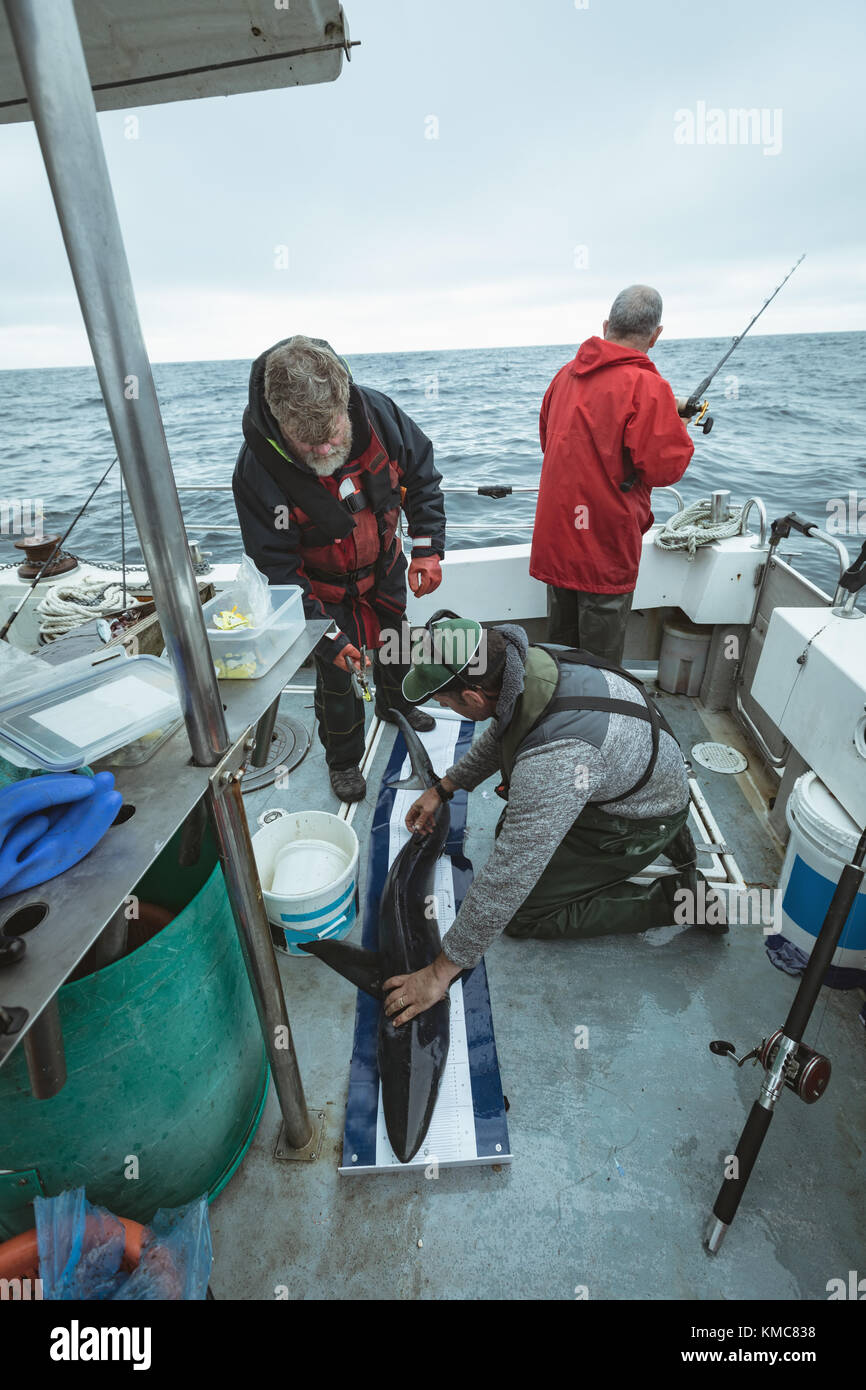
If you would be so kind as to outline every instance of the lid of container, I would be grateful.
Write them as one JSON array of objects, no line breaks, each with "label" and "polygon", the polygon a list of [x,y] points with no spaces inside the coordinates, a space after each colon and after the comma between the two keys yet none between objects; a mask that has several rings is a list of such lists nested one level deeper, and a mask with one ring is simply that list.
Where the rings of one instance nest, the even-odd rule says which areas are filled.
[{"label": "lid of container", "polygon": [[176,718],[182,713],[170,665],[152,655],[111,659],[72,675],[51,667],[47,684],[10,700],[0,702],[0,735],[12,748],[23,753],[31,764],[52,771],[68,771],[89,763]]},{"label": "lid of container", "polygon": [[800,828],[804,829],[826,846],[828,853],[846,857],[846,852],[855,849],[861,833],[854,821],[813,770],[809,771],[796,780],[788,804],[788,809]]},{"label": "lid of container", "polygon": [[665,618],[663,625],[663,632],[684,637],[699,638],[711,636],[713,631],[713,624],[698,624],[689,619],[685,613],[678,609]]}]

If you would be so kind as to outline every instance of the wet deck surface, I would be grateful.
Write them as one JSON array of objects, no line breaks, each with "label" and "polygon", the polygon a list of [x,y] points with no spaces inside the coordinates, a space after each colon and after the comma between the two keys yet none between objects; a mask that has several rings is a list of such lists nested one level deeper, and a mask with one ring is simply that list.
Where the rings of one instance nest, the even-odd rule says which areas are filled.
[{"label": "wet deck surface", "polygon": [[[355,1007],[354,989],[315,961],[280,957],[289,1011],[309,1106],[328,1115],[323,1151],[317,1163],[290,1165],[273,1160],[280,1118],[272,1087],[250,1154],[210,1210],[216,1251],[212,1286],[218,1299],[293,1298],[572,1299],[583,1286],[591,1299],[825,1299],[827,1281],[862,1266],[866,1235],[866,1060],[859,994],[823,991],[805,1040],[833,1058],[833,1076],[825,1098],[809,1107],[785,1091],[735,1222],[718,1256],[706,1255],[701,1241],[724,1168],[759,1088],[760,1072],[711,1055],[706,1044],[713,1038],[730,1038],[741,1055],[783,1022],[797,983],[769,965],[759,924],[736,926],[723,938],[680,927],[576,943],[497,940],[486,959],[514,1163],[507,1167],[442,1170],[435,1180],[418,1171],[354,1177],[338,1175]],[[761,793],[745,779],[701,771],[699,781],[748,884],[775,884],[781,865],[780,852],[752,810]],[[268,805],[338,810],[316,739],[285,792],[267,788],[246,798],[251,821]],[[471,795],[466,850],[478,870],[489,852],[500,804],[490,781]],[[386,728],[367,794],[353,821],[362,846],[361,883],[365,879],[367,834],[379,783],[395,734]],[[709,734],[693,701],[667,696],[662,705],[686,749]],[[312,696],[284,696],[284,711],[313,728]],[[575,1027],[588,1028],[588,1048],[575,1049]]]}]

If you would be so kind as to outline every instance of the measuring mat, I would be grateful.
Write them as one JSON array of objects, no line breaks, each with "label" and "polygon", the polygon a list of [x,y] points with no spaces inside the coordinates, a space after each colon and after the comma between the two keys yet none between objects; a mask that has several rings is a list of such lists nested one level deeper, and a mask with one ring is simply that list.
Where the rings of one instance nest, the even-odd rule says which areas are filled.
[{"label": "measuring mat", "polygon": [[[452,985],[449,1057],[428,1133],[416,1157],[405,1165],[393,1153],[386,1133],[376,1055],[380,1004],[359,990],[340,1173],[363,1173],[421,1169],[435,1177],[440,1168],[511,1162],[511,1156],[484,961]],[[378,798],[371,831],[362,946],[376,951],[379,904],[389,866],[409,837],[404,819],[419,791],[396,790],[387,784],[412,774],[402,735],[398,734]],[[445,852],[437,864],[435,883],[437,919],[442,935],[447,931],[472,880],[472,866],[462,853],[468,795],[459,790],[450,804],[451,829]],[[469,749],[474,727],[470,722],[442,718],[432,733],[419,735],[440,775]]]}]

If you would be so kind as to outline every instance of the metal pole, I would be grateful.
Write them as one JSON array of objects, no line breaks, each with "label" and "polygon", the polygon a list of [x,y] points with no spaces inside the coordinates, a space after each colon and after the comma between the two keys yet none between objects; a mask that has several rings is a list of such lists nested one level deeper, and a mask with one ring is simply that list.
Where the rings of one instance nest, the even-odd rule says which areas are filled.
[{"label": "metal pole", "polygon": [[22,1043],[24,1051],[32,1095],[37,1100],[49,1099],[58,1093],[66,1083],[67,1073],[61,1023],[56,995],[31,1026]]},{"label": "metal pole", "polygon": [[256,725],[255,734],[255,748],[250,759],[250,765],[255,768],[261,768],[267,764],[276,721],[280,703],[280,695],[278,695],[272,704],[264,713]]},{"label": "metal pole", "polygon": [[[152,375],[143,338],[72,0],[4,0],[5,6],[125,482],[167,648],[175,672],[194,760],[203,767],[218,764],[229,740]],[[243,807],[227,786],[211,795],[210,802],[231,901],[289,1140],[297,1148],[305,1147],[312,1133],[294,1053],[280,1043],[289,1026]]]},{"label": "metal pole", "polygon": [[[274,1081],[279,1096],[289,1146],[297,1151],[305,1149],[314,1135],[302,1087],[278,969],[268,929],[266,938],[257,933],[241,933],[240,937],[245,963],[251,982]],[[257,874],[254,878],[243,872],[245,853],[244,840],[249,846],[249,834],[239,781],[233,777],[222,792],[212,786],[209,795],[209,807],[219,842],[221,862],[232,901],[244,916],[265,918],[261,887]]]}]

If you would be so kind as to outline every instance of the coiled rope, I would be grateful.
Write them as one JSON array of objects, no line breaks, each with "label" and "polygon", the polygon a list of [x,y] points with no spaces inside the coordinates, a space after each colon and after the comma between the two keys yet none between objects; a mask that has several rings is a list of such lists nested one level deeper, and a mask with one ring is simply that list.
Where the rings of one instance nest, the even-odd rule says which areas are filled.
[{"label": "coiled rope", "polygon": [[712,504],[710,499],[702,499],[673,514],[655,537],[655,545],[665,551],[687,550],[692,559],[699,547],[740,534],[742,506],[730,506],[728,519],[723,522],[712,522]]},{"label": "coiled rope", "polygon": [[135,602],[127,595],[125,600],[123,585],[115,580],[107,580],[101,577],[72,577],[68,580],[62,580],[52,586],[37,606],[37,612],[41,615],[40,634],[44,641],[52,641],[86,622],[110,612],[117,612],[126,606],[135,606]]}]

